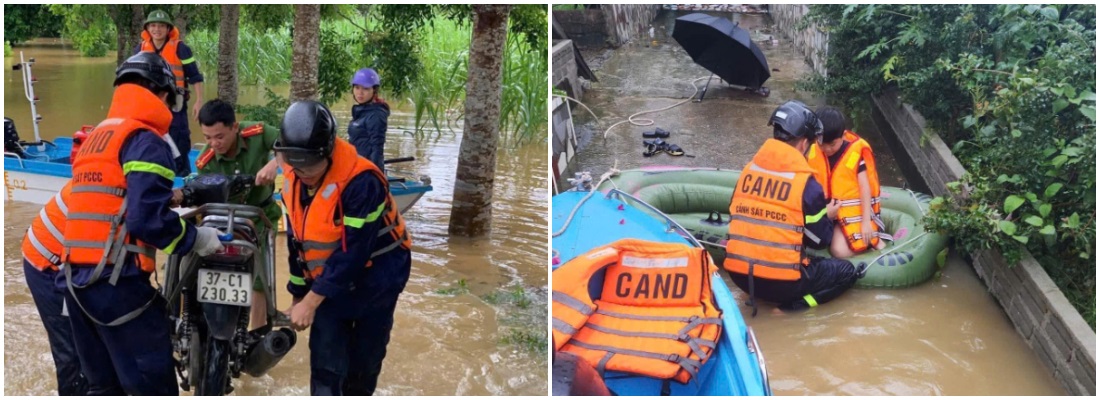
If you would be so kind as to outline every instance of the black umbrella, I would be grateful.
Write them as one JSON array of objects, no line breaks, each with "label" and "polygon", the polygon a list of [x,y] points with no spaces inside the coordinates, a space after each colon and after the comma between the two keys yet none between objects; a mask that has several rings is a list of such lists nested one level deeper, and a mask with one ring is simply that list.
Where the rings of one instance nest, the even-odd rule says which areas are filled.
[{"label": "black umbrella", "polygon": [[672,37],[683,47],[696,63],[711,71],[730,84],[752,88],[760,88],[770,76],[770,69],[764,55],[751,39],[748,31],[740,28],[728,19],[700,13],[694,13],[676,19]]}]

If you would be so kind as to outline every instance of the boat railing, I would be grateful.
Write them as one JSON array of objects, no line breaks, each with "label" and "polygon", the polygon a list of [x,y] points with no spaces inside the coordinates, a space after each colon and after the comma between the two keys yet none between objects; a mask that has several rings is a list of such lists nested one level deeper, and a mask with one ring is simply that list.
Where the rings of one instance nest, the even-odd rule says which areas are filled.
[{"label": "boat railing", "polygon": [[19,163],[19,165],[21,169],[25,168],[24,164],[23,163],[23,158],[21,157],[17,154],[13,152],[9,152],[5,151],[4,153],[4,157],[7,158],[9,157],[17,159]]},{"label": "boat railing", "polygon": [[696,247],[703,248],[703,246],[688,230],[684,228],[672,218],[655,207],[634,196],[617,189],[611,189],[606,196],[608,198],[615,197],[621,200],[627,199],[637,203],[666,221],[669,227],[668,231],[677,231]]},{"label": "boat railing", "polygon": [[750,352],[754,354],[757,360],[759,369],[763,383],[763,387],[765,391],[764,395],[768,396],[772,396],[773,394],[771,389],[764,356],[751,326],[746,325],[748,345]]}]

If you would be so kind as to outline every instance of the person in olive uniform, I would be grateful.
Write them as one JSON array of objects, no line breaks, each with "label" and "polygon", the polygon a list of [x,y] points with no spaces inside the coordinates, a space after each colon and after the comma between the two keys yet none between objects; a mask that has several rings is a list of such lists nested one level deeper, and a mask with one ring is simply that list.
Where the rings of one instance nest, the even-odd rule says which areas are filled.
[{"label": "person in olive uniform", "polygon": [[[255,186],[245,193],[231,193],[230,202],[238,204],[245,204],[263,208],[267,217],[273,224],[277,224],[282,215],[282,210],[273,198],[274,184],[278,166],[272,155],[272,149],[279,136],[278,128],[256,122],[236,121],[234,107],[223,101],[215,99],[203,104],[198,117],[206,143],[195,164],[199,174],[218,173],[226,176],[239,175],[255,175]],[[255,276],[250,320],[253,331],[266,325],[266,298],[260,276]],[[270,251],[267,234],[259,220],[255,221],[262,250]]]}]

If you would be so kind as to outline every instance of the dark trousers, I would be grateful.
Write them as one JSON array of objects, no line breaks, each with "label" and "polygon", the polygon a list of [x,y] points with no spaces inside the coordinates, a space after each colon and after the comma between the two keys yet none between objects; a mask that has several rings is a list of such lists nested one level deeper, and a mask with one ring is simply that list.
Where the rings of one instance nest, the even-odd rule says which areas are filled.
[{"label": "dark trousers", "polygon": [[46,331],[48,340],[55,365],[57,380],[58,394],[62,396],[77,395],[85,395],[87,391],[87,381],[81,373],[81,367],[77,352],[71,325],[68,317],[62,315],[64,294],[55,288],[54,281],[57,271],[46,270],[42,271],[37,269],[24,258],[23,265],[26,281]]},{"label": "dark trousers", "polygon": [[191,172],[191,165],[189,157],[191,146],[191,142],[188,117],[189,118],[187,103],[185,103],[181,111],[172,113],[173,117],[169,129],[169,135],[179,150],[181,155],[175,159],[175,170],[176,176],[181,177],[188,176]]},{"label": "dark trousers", "polygon": [[[317,309],[310,333],[311,395],[372,395],[375,390],[393,325],[393,317],[400,290],[376,297],[376,301],[368,303],[357,302],[356,296],[346,299],[326,299]],[[353,314],[348,313],[348,308],[362,308],[361,312]]]},{"label": "dark trousers", "polygon": [[795,281],[771,280],[753,277],[753,288],[749,287],[749,279],[747,275],[733,273],[729,274],[734,283],[746,293],[751,293],[758,299],[779,304],[781,308],[801,308],[810,306],[804,297],[809,294],[817,304],[824,304],[834,299],[853,286],[858,278],[855,266],[849,260],[830,258],[820,258],[816,257],[811,259],[810,265],[802,268],[802,279]]},{"label": "dark trousers", "polygon": [[[72,328],[83,371],[89,382],[89,395],[166,395],[177,396],[179,392],[175,375],[170,336],[171,324],[166,312],[165,300],[158,295],[153,304],[137,317],[119,326],[111,327],[99,325],[87,317],[75,302],[71,293],[65,292]],[[121,316],[144,305],[156,292],[145,277],[132,276],[120,278],[116,286],[111,286],[105,279],[85,289],[77,289],[77,294],[86,311],[101,322],[108,323]]]}]

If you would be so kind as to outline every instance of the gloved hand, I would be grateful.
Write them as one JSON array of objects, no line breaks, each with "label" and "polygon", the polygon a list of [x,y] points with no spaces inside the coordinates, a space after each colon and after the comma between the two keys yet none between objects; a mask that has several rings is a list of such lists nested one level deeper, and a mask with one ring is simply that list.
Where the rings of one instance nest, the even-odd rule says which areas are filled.
[{"label": "gloved hand", "polygon": [[218,230],[211,227],[198,227],[196,230],[196,238],[193,246],[192,251],[201,257],[204,257],[223,249],[224,247],[218,237]]}]

